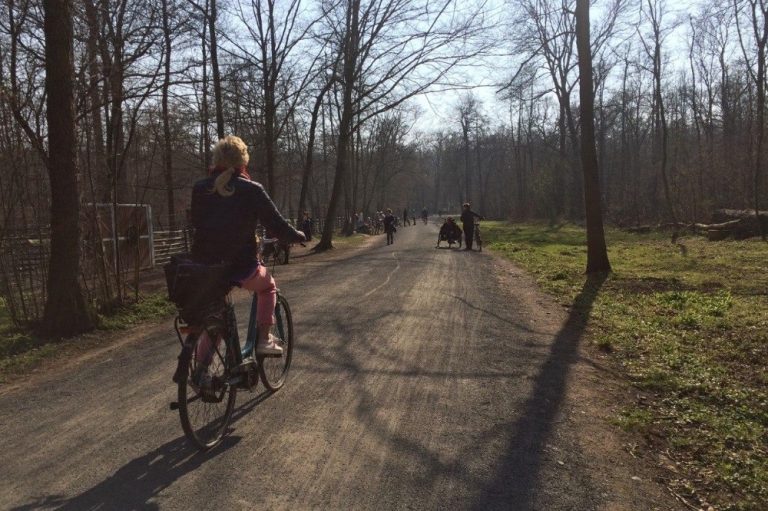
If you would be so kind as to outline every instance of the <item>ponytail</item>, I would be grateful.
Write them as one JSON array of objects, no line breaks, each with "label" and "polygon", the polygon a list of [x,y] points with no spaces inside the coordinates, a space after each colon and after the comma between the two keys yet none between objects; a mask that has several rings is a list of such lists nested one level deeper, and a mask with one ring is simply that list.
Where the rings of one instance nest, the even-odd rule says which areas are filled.
[{"label": "ponytail", "polygon": [[228,197],[234,194],[234,188],[228,184],[236,171],[236,168],[230,167],[218,174],[215,180],[211,193],[216,193],[223,197]]}]

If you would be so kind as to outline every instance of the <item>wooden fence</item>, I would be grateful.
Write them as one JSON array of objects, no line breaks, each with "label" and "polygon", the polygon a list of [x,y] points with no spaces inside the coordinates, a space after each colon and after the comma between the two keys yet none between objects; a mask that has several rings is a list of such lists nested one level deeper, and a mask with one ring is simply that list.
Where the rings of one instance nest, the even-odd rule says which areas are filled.
[{"label": "wooden fence", "polygon": [[[42,316],[45,301],[50,250],[50,229],[46,227],[13,231],[6,230],[0,241],[0,296],[4,299],[6,312],[16,324],[39,320]],[[91,237],[83,240],[81,255],[81,282],[89,299],[94,300],[113,284],[114,271],[110,246],[99,245],[99,237]],[[155,231],[151,233],[151,260],[153,268],[160,268],[170,259],[171,255],[190,251],[192,243],[192,228]],[[131,261],[131,252],[121,258],[121,274],[134,271],[135,266]],[[324,226],[324,218],[319,217],[312,220],[313,237],[318,240]],[[338,216],[335,220],[335,229],[344,227],[344,216]],[[299,221],[291,220],[295,226]]]},{"label": "wooden fence", "polygon": [[154,231],[153,247],[154,255],[153,261],[155,267],[161,266],[169,261],[171,255],[190,251],[191,247],[191,229],[187,228],[178,230]]}]

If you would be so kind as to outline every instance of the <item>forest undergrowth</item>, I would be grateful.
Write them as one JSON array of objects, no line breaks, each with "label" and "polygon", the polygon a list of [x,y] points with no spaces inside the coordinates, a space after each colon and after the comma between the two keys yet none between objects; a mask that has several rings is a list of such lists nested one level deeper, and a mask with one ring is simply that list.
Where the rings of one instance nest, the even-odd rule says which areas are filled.
[{"label": "forest undergrowth", "polygon": [[93,332],[69,339],[46,339],[36,334],[33,327],[26,328],[13,325],[3,302],[0,300],[0,384],[9,382],[14,376],[29,372],[39,367],[43,361],[54,357],[97,347],[108,341],[105,337],[108,332],[122,330],[143,322],[168,316],[175,311],[174,305],[167,300],[167,294],[164,290],[140,295],[139,300],[116,309],[109,314],[98,314],[98,328]]},{"label": "forest undergrowth", "polygon": [[[616,424],[645,438],[644,447],[657,453],[674,474],[667,483],[671,490],[698,506],[712,505],[719,510],[755,510],[768,508],[768,244],[757,240],[709,242],[702,237],[690,236],[671,244],[669,233],[634,234],[608,228],[606,235],[613,272],[599,291],[588,317],[586,341],[612,359],[636,390],[614,419]],[[586,253],[584,228],[568,225],[488,223],[483,224],[487,245],[532,273],[544,289],[565,305],[578,307],[575,300],[585,281]]]}]

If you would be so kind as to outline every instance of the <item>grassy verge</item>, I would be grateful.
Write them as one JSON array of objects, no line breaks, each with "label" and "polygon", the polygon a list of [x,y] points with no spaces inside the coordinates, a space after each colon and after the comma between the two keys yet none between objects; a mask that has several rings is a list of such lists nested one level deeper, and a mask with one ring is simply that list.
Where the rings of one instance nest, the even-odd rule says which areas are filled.
[{"label": "grassy verge", "polygon": [[175,307],[167,301],[165,291],[141,296],[138,302],[121,308],[108,316],[99,316],[99,325],[96,333],[68,340],[50,341],[38,337],[32,331],[15,327],[10,324],[1,303],[0,306],[0,383],[5,383],[17,375],[29,372],[40,366],[43,361],[61,352],[93,347],[101,343],[104,336],[98,334],[110,331],[121,330],[142,322],[167,316],[175,312]]},{"label": "grassy verge", "polygon": [[368,239],[373,235],[364,234],[356,233],[349,236],[345,236],[338,234],[334,237],[332,242],[335,248],[341,249],[342,248],[351,248],[356,247],[364,243]]},{"label": "grassy verge", "polygon": [[[768,510],[768,245],[757,240],[710,242],[698,237],[685,238],[674,244],[659,234],[636,235],[609,229],[606,234],[614,272],[600,289],[591,309],[586,339],[612,357],[643,396],[636,404],[629,405],[616,420],[617,424],[644,435],[652,449],[665,452],[681,468],[680,478],[671,484],[693,501],[705,499],[723,510]],[[498,222],[484,222],[483,234],[488,246],[533,273],[542,287],[564,303],[573,304],[586,279],[583,274],[586,261],[584,229],[572,226],[514,225]]]}]

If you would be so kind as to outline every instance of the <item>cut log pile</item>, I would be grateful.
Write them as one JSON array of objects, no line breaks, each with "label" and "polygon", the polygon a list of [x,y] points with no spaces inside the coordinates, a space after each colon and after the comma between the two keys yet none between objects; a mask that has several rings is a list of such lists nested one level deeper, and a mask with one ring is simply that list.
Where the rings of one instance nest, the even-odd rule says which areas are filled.
[{"label": "cut log pile", "polygon": [[[654,231],[672,231],[677,234],[688,233],[702,233],[711,241],[718,241],[726,239],[743,239],[760,236],[760,228],[754,210],[718,209],[712,215],[712,223],[666,223],[654,225],[641,225],[625,227],[621,226],[626,231],[638,234],[648,233]],[[759,219],[767,233],[768,231],[768,211],[760,211]]]},{"label": "cut log pile", "polygon": [[[708,224],[695,223],[694,228],[698,231],[704,232],[710,241],[717,241],[729,238],[740,239],[744,239],[760,235],[760,228],[757,217],[754,210],[719,209],[712,214],[712,223]],[[762,224],[764,228],[768,228],[768,211],[760,211],[759,220]]]}]

